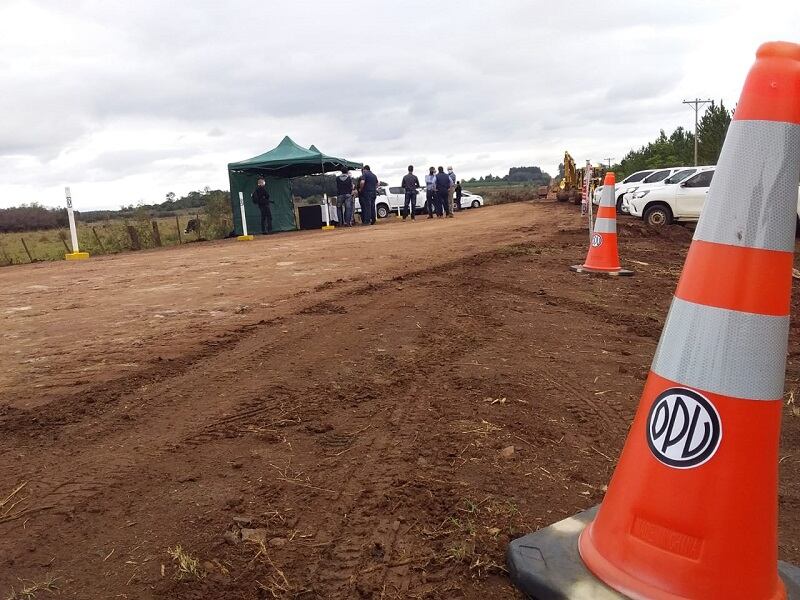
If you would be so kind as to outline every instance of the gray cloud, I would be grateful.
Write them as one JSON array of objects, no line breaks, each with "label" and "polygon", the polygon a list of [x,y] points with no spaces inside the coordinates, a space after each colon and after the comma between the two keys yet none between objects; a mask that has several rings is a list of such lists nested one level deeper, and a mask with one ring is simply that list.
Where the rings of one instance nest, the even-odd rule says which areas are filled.
[{"label": "gray cloud", "polygon": [[[163,195],[162,187],[226,185],[225,163],[263,152],[288,133],[307,146],[313,142],[327,152],[367,160],[387,177],[401,174],[410,159],[434,163],[461,160],[460,175],[480,174],[529,161],[552,169],[564,150],[617,154],[691,118],[679,101],[683,94],[709,93],[733,105],[744,67],[735,71],[722,61],[738,45],[748,45],[750,61],[758,39],[775,31],[796,32],[800,23],[800,8],[790,0],[767,0],[761,9],[783,15],[778,25],[764,17],[769,33],[758,32],[759,23],[735,11],[742,2],[676,0],[667,7],[649,2],[624,0],[601,7],[585,0],[569,3],[510,0],[500,3],[413,0],[399,4],[346,0],[335,3],[307,0],[279,4],[240,0],[223,3],[207,0],[165,2],[14,0],[0,8],[0,67],[4,74],[0,127],[0,181],[30,195],[18,201],[45,200],[39,196],[67,180],[85,183],[90,202],[107,202],[101,183],[112,184],[116,178],[129,180],[132,196]],[[687,80],[708,82],[713,89],[686,89]]]}]

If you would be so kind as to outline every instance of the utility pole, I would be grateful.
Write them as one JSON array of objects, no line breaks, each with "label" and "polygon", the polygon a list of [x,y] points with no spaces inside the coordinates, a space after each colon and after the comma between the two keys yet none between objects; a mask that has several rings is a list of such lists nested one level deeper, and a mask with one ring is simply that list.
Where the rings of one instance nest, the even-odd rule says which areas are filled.
[{"label": "utility pole", "polygon": [[698,138],[697,134],[698,124],[698,116],[699,108],[705,104],[712,103],[712,100],[702,100],[698,98],[692,100],[685,100],[681,103],[693,106],[695,113],[694,143],[694,166],[698,166]]},{"label": "utility pole", "polygon": [[602,160],[609,162],[608,163],[608,168],[610,171],[611,167],[611,161],[615,159],[612,157],[607,157]]}]

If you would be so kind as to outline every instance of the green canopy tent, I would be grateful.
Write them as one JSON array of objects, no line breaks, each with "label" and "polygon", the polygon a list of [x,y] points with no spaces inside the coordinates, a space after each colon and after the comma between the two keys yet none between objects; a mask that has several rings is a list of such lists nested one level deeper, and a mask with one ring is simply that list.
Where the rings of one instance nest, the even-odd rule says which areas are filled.
[{"label": "green canopy tent", "polygon": [[273,231],[282,231],[293,230],[297,228],[292,197],[290,179],[296,177],[311,175],[340,170],[344,168],[357,169],[361,167],[360,163],[325,155],[312,145],[310,149],[305,149],[286,136],[275,148],[253,158],[228,164],[232,210],[235,230],[237,235],[243,234],[239,204],[239,192],[243,193],[249,233],[256,233],[260,222],[260,213],[258,207],[252,203],[251,196],[259,177],[264,177],[272,205]]}]

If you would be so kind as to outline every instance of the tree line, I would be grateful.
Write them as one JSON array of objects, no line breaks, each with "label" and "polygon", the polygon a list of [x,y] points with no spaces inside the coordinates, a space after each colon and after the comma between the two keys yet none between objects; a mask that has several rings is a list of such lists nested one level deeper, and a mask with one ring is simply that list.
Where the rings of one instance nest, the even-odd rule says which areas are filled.
[{"label": "tree line", "polygon": [[529,183],[537,186],[550,184],[552,177],[537,166],[510,167],[508,175],[501,176],[494,176],[490,174],[476,178],[467,179],[462,182],[465,184],[488,183],[499,183],[503,182],[512,183]]},{"label": "tree line", "polygon": [[[694,164],[694,148],[695,134],[678,126],[668,137],[663,128],[656,139],[638,149],[629,151],[620,162],[612,166],[611,170],[616,172],[620,179],[634,172],[647,169],[671,167]],[[697,126],[698,165],[715,165],[720,155],[726,134],[734,112],[728,110],[721,99],[719,103],[713,102],[706,109]]]}]

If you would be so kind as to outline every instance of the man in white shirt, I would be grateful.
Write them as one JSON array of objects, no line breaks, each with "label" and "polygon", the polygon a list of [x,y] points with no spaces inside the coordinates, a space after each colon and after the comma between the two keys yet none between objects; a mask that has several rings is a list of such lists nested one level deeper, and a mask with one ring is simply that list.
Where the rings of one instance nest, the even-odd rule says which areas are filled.
[{"label": "man in white shirt", "polygon": [[429,174],[425,176],[426,192],[426,209],[428,213],[428,218],[433,219],[434,206],[436,191],[436,172],[434,167],[429,167]]}]

